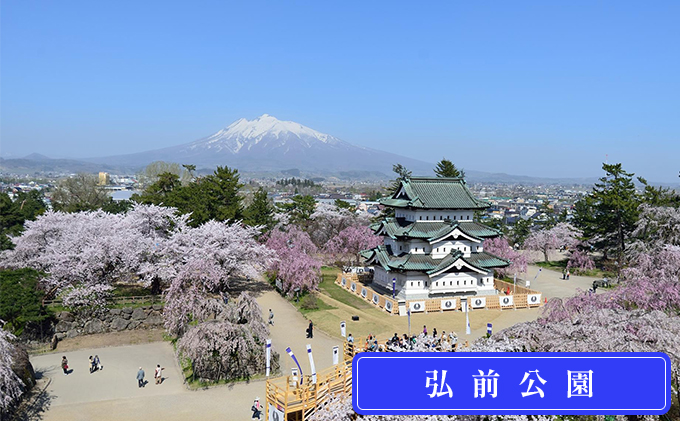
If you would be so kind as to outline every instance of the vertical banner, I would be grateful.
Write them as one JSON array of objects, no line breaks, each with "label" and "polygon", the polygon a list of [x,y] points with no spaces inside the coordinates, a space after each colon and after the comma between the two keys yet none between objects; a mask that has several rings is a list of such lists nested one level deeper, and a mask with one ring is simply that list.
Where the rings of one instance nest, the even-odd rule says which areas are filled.
[{"label": "vertical banner", "polygon": [[341,321],[340,323],[341,335],[342,337],[346,337],[346,323],[345,321]]},{"label": "vertical banner", "polygon": [[307,343],[307,351],[309,359],[311,372],[312,380],[311,379],[312,384],[316,384],[317,377],[312,353],[311,345]]},{"label": "vertical banner", "polygon": [[338,365],[339,361],[339,348],[338,346],[334,346],[333,349],[333,365]]},{"label": "vertical banner", "polygon": [[492,334],[492,323],[487,323],[487,333],[490,337]]},{"label": "vertical banner", "polygon": [[393,278],[392,283],[393,290],[392,293],[392,298],[394,299],[396,295],[396,278]]},{"label": "vertical banner", "polygon": [[408,332],[409,338],[411,335],[411,314],[410,309],[407,310],[408,322]]},{"label": "vertical banner", "polygon": [[467,305],[466,306],[466,334],[469,335],[471,334],[471,331],[469,317],[469,309]]},{"label": "vertical banner", "polygon": [[271,353],[271,339],[267,339],[266,342],[266,377],[269,377],[270,373]]},{"label": "vertical banner", "polygon": [[302,370],[298,361],[291,349],[292,348],[288,347],[287,346],[286,351],[296,364],[298,368],[300,375],[300,384],[302,384],[304,379]]},{"label": "vertical banner", "polygon": [[269,416],[268,421],[285,421],[284,413],[275,406],[271,404],[268,404],[269,412]]}]

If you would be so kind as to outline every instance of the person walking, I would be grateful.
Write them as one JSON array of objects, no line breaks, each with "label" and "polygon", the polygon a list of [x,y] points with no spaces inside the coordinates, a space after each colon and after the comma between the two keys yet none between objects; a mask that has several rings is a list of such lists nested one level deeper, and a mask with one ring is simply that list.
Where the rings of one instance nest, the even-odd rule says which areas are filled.
[{"label": "person walking", "polygon": [[565,280],[566,280],[566,277],[567,269],[565,268],[562,273],[562,279]]},{"label": "person walking", "polygon": [[566,276],[566,280],[569,280],[570,278],[570,271],[571,270],[567,269]]},{"label": "person walking", "polygon": [[63,355],[61,363],[61,367],[63,371],[64,375],[68,375],[68,367],[69,369],[67,357]]},{"label": "person walking", "polygon": [[103,366],[102,366],[99,358],[98,355],[95,355],[94,358],[95,369],[98,370],[102,370],[103,368]]},{"label": "person walking", "polygon": [[313,322],[310,320],[307,330],[307,338],[313,338]]},{"label": "person walking", "polygon": [[139,370],[136,377],[138,381],[138,387],[141,388],[145,386],[144,380],[145,374],[144,369],[143,371],[142,367],[139,367]]},{"label": "person walking", "polygon": [[423,327],[423,335],[427,336],[427,329],[425,324]]},{"label": "person walking", "polygon": [[95,365],[93,356],[89,356],[89,371],[91,375],[96,369],[96,367]]},{"label": "person walking", "polygon": [[158,385],[162,383],[162,371],[165,369],[158,365],[157,364],[154,375],[155,380],[155,384]]},{"label": "person walking", "polygon": [[253,411],[252,419],[258,419],[258,421],[261,417],[262,407],[259,400],[259,397],[256,397],[253,404],[251,408],[252,413]]},{"label": "person walking", "polygon": [[273,309],[269,309],[269,323],[270,325],[274,325],[274,314],[272,310]]}]

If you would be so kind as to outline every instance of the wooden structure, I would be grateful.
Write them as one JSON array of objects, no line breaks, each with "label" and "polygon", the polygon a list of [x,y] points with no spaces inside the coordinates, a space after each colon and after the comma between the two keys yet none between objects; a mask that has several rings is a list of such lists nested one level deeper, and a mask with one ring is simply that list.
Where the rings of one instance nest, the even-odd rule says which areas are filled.
[{"label": "wooden structure", "polygon": [[[494,289],[500,293],[493,295],[485,295],[481,296],[473,295],[461,297],[455,297],[455,303],[449,307],[444,307],[441,302],[448,298],[436,298],[420,300],[408,300],[402,301],[406,308],[411,308],[411,303],[423,303],[425,308],[421,311],[426,313],[456,310],[462,310],[461,298],[465,298],[473,310],[484,309],[499,310],[531,308],[538,307],[543,304],[541,292],[499,280],[494,278]],[[334,283],[391,314],[399,314],[399,301],[386,297],[370,288],[370,283],[367,279],[361,280],[354,273],[339,273]],[[483,305],[474,305],[475,298],[483,298]],[[506,297],[513,297],[509,300],[505,300]],[[504,304],[504,300],[510,303]]]},{"label": "wooden structure", "polygon": [[352,383],[352,358],[354,354],[352,345],[346,343],[342,358],[338,364],[317,373],[317,381],[313,385],[311,376],[307,375],[297,378],[287,376],[266,380],[266,398],[265,419],[270,420],[270,405],[278,412],[283,414],[284,419],[279,421],[305,421],[321,406],[327,403],[333,395],[351,395]]}]

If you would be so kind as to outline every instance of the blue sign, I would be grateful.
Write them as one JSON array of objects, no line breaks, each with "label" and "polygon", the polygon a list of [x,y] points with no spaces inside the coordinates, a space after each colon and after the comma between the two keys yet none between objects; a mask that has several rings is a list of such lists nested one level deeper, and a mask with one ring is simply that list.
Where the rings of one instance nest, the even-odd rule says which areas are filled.
[{"label": "blue sign", "polygon": [[[353,380],[352,399],[354,410],[361,415],[427,415],[446,414],[513,415],[550,414],[554,415],[665,414],[671,406],[671,365],[669,357],[663,353],[485,353],[463,352],[449,353],[434,352],[430,353],[360,353],[353,358]],[[385,383],[385,375],[399,376],[399,384]]]},{"label": "blue sign", "polygon": [[487,333],[488,335],[492,335],[492,323],[487,323]]}]

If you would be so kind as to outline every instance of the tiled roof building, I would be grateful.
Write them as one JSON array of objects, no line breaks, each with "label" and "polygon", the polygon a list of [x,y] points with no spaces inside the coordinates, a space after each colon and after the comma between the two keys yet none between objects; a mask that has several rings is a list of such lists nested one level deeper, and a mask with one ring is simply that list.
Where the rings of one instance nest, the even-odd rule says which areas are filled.
[{"label": "tiled roof building", "polygon": [[400,189],[390,198],[383,199],[380,203],[395,209],[395,217],[387,218],[371,227],[375,233],[384,237],[384,245],[361,253],[368,263],[374,266],[374,285],[391,293],[394,283],[398,298],[409,300],[429,298],[495,294],[493,276],[493,268],[508,266],[508,262],[483,250],[483,239],[501,236],[499,232],[473,220],[474,212],[488,208],[489,204],[474,197],[461,178],[439,178],[415,177],[401,181]]}]

